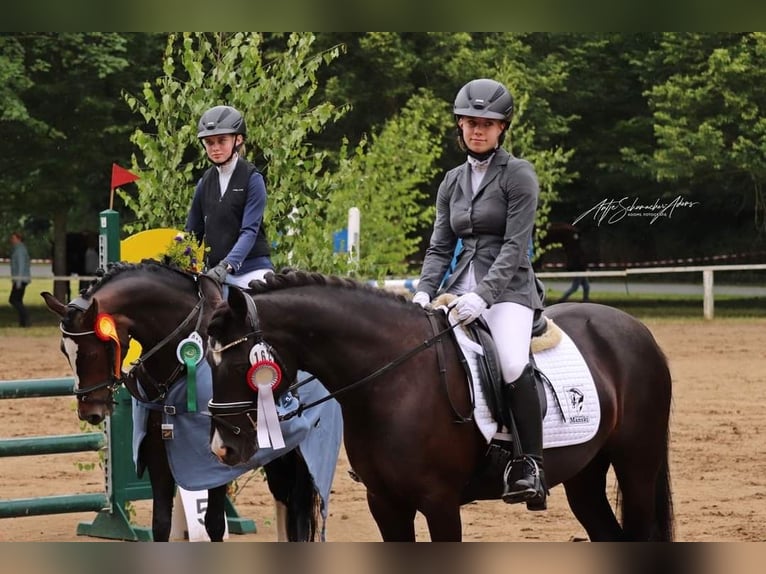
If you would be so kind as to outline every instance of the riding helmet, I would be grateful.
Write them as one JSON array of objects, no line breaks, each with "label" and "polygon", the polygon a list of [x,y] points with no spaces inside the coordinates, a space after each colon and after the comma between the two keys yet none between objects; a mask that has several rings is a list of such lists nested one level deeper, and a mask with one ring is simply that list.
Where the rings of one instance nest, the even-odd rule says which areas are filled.
[{"label": "riding helmet", "polygon": [[198,138],[203,138],[208,136],[224,134],[241,134],[245,136],[247,131],[245,121],[241,113],[233,107],[224,105],[220,105],[209,109],[202,116],[198,124]]},{"label": "riding helmet", "polygon": [[453,108],[455,116],[468,116],[495,119],[510,122],[513,113],[514,105],[512,96],[504,85],[494,80],[488,79],[476,79],[469,82],[462,87],[456,96]]}]

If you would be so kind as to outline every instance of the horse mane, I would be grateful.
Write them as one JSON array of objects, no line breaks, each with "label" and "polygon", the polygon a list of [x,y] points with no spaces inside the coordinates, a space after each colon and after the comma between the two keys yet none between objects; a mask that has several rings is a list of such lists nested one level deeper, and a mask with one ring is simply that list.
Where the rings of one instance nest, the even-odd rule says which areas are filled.
[{"label": "horse mane", "polygon": [[189,279],[193,280],[193,274],[170,262],[159,261],[154,259],[143,259],[138,263],[133,263],[121,261],[108,263],[106,271],[100,270],[97,272],[98,278],[91,283],[81,294],[85,297],[89,297],[105,284],[127,271],[144,269],[150,272],[156,272],[160,273],[169,272],[181,275]]},{"label": "horse mane", "polygon": [[252,294],[264,293],[296,287],[313,286],[324,286],[341,289],[355,290],[361,293],[368,293],[374,296],[400,302],[408,302],[407,298],[402,294],[382,289],[370,284],[360,282],[350,278],[313,272],[298,270],[290,268],[286,268],[272,274],[267,274],[262,281],[254,281],[250,284],[249,291]]}]

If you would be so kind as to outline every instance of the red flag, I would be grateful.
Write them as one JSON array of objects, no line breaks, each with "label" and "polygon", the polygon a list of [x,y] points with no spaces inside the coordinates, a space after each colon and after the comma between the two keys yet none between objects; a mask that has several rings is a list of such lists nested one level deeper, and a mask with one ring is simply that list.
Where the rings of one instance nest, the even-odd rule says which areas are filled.
[{"label": "red flag", "polygon": [[111,188],[112,190],[125,184],[130,183],[140,178],[127,170],[114,163],[112,165]]}]

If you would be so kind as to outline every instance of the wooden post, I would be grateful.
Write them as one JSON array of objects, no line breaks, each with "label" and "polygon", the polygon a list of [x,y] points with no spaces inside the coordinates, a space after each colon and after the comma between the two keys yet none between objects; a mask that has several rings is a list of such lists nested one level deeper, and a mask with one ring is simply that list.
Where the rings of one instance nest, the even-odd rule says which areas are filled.
[{"label": "wooden post", "polygon": [[703,269],[703,314],[705,319],[710,320],[714,319],[714,292],[713,294],[714,280],[713,271],[711,268]]}]

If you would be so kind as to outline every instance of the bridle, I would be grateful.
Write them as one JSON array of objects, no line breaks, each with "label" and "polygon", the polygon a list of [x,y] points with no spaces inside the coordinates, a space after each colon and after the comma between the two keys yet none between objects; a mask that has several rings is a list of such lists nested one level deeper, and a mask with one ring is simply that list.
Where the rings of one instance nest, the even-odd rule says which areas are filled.
[{"label": "bridle", "polygon": [[[80,401],[85,402],[107,404],[115,404],[112,396],[123,382],[131,395],[137,400],[144,403],[152,403],[163,400],[170,386],[181,374],[185,364],[180,363],[162,383],[158,383],[156,379],[149,374],[144,363],[151,357],[179,335],[196,316],[197,320],[195,330],[199,330],[203,315],[205,296],[198,290],[198,302],[176,328],[148,351],[131,363],[131,369],[122,375],[115,357],[121,349],[128,348],[121,342],[107,340],[103,341],[107,348],[107,356],[110,363],[110,375],[108,379],[85,388],[75,389],[74,393]],[[149,401],[143,396],[136,382],[136,375],[139,370],[158,392],[159,396]],[[86,312],[90,307],[92,300],[86,300],[81,296],[67,304],[68,308]],[[63,335],[74,338],[91,335],[98,336],[95,329],[77,332],[68,331],[64,326],[63,319],[59,326]],[[109,393],[109,399],[95,399],[89,395],[101,389],[107,389]],[[115,366],[112,370],[111,366],[112,362]]]},{"label": "bridle", "polygon": [[[247,306],[247,317],[251,330],[237,339],[221,347],[210,348],[211,353],[218,354],[249,341],[251,337],[254,338],[251,350],[260,344],[274,361],[267,361],[269,368],[275,368],[284,371],[284,363],[274,348],[264,340],[255,303],[250,295],[244,294]],[[257,421],[250,415],[258,412],[258,405],[257,400],[217,403],[211,398],[207,405],[212,420],[231,431],[234,435],[240,435],[242,428],[232,424],[227,419],[234,416],[245,416],[254,430],[258,429]],[[292,385],[288,388],[288,392],[298,386]],[[300,384],[306,384],[307,380]]]},{"label": "bridle", "polygon": [[[110,364],[109,374],[111,375],[104,381],[95,384],[86,388],[75,388],[73,392],[78,401],[97,404],[114,404],[113,395],[122,382],[122,378],[117,376],[115,369],[110,368],[114,361],[115,348],[111,343],[108,347],[107,357]],[[78,332],[67,331],[64,327],[63,319],[58,326],[62,334],[72,338],[81,337],[91,335],[96,336],[96,329]],[[84,313],[90,306],[91,302],[81,297],[78,297],[67,304],[67,308],[79,310]],[[108,399],[98,399],[90,396],[93,392],[106,388],[109,392]]]},{"label": "bridle", "polygon": [[[428,316],[434,335],[366,376],[350,384],[308,404],[299,403],[297,408],[279,416],[279,420],[286,420],[300,415],[306,410],[314,407],[371,381],[394,369],[424,350],[436,344],[440,375],[454,413],[459,423],[473,420],[470,415],[466,417],[457,412],[447,390],[447,383],[442,344],[444,335],[455,329],[460,323],[456,322],[439,331],[433,312],[429,312]],[[241,434],[242,428],[229,422],[227,418],[244,415],[255,429],[256,425],[250,413],[257,413],[257,404],[255,400],[230,402],[215,402],[211,399],[208,404],[208,409],[213,420],[237,435]],[[210,348],[211,353],[219,354],[248,341],[251,337],[255,337],[255,344],[262,343],[269,347],[277,358],[277,352],[263,339],[263,332],[260,328],[255,303],[250,296],[246,296],[251,331],[219,348]],[[313,375],[303,380],[294,383],[288,387],[286,392],[290,392],[317,378]]]}]

